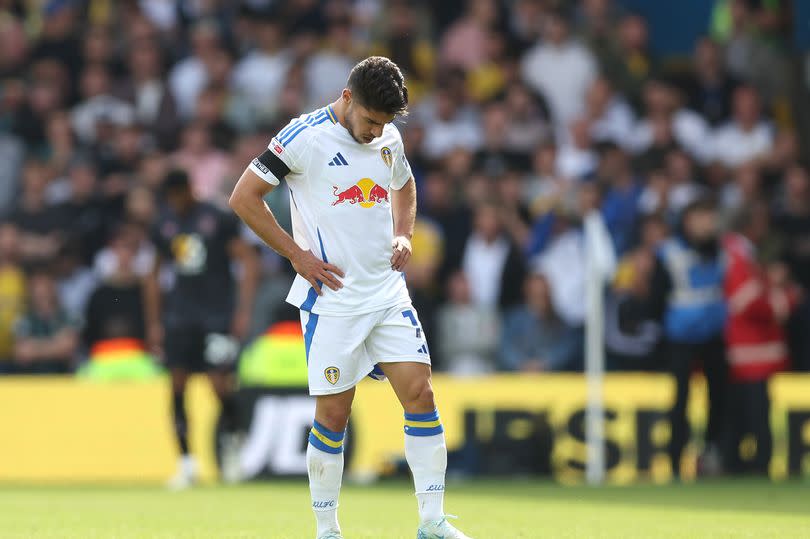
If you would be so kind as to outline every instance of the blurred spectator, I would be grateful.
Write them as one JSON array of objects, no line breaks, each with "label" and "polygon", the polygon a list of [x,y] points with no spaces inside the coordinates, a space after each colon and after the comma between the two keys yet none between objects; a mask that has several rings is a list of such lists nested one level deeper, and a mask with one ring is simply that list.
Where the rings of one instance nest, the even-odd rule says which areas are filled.
[{"label": "blurred spectator", "polygon": [[118,126],[131,124],[135,117],[135,112],[132,106],[123,100],[112,95],[112,86],[110,74],[107,67],[100,64],[92,64],[85,67],[81,74],[81,95],[82,99],[73,109],[71,114],[73,127],[80,140],[87,145],[103,139],[104,131],[99,132],[99,124]]},{"label": "blurred spectator", "polygon": [[642,247],[628,254],[622,265],[624,275],[620,282],[618,276],[616,284],[606,303],[605,326],[605,344],[607,355],[608,370],[631,370],[635,371],[656,370],[661,366],[655,362],[661,335],[661,326],[652,309],[651,299],[650,280],[655,261],[655,256],[653,250]]},{"label": "blurred spectator", "polygon": [[726,71],[721,49],[717,43],[707,37],[698,40],[694,54],[692,71],[684,83],[686,93],[689,105],[692,109],[698,112],[714,127],[719,125],[729,119],[731,111],[732,92],[740,82]]},{"label": "blurred spectator", "polygon": [[482,64],[486,58],[489,35],[498,19],[498,8],[496,2],[492,0],[467,0],[467,6],[463,15],[452,25],[446,31],[441,42],[440,51],[440,63],[447,67],[457,67],[467,70],[474,69]]},{"label": "blurred spectator", "polygon": [[[430,126],[426,131],[422,150],[428,158],[439,159],[457,149],[476,151],[482,145],[482,136],[479,132],[476,113],[464,107],[463,89],[458,89],[457,79],[451,87],[440,87],[436,93],[432,102],[423,104],[422,115],[427,117],[422,120]],[[451,80],[458,77],[458,73],[446,76]]]},{"label": "blurred spectator", "polygon": [[174,164],[188,171],[192,186],[196,196],[201,200],[221,205],[225,205],[226,197],[222,189],[229,163],[227,157],[222,151],[213,146],[211,138],[211,132],[200,122],[193,122],[184,129],[180,148],[173,156]]},{"label": "blurred spectator", "polygon": [[589,126],[587,120],[582,119],[572,122],[569,128],[570,135],[560,147],[556,159],[557,172],[564,178],[573,179],[581,179],[594,172],[598,164],[598,157],[592,146],[589,131]]},{"label": "blurred spectator", "polygon": [[179,128],[179,122],[177,106],[164,76],[164,59],[159,44],[149,39],[131,43],[127,56],[128,77],[116,87],[116,95],[128,102],[134,107],[134,119],[148,130],[161,148],[170,149],[174,143],[174,138]]},{"label": "blurred spectator", "polygon": [[324,46],[314,53],[308,60],[304,69],[308,101],[307,109],[314,109],[332,101],[335,95],[339,95],[345,86],[349,73],[357,61],[355,53],[350,19],[342,17],[330,22]]},{"label": "blurred spectator", "polygon": [[70,197],[54,211],[61,213],[65,222],[71,224],[67,236],[80,246],[83,263],[89,265],[96,253],[104,244],[107,233],[107,215],[101,198],[98,194],[99,186],[96,168],[92,161],[77,160],[70,166],[69,173]]},{"label": "blurred spectator", "polygon": [[19,262],[20,242],[20,236],[18,228],[9,222],[0,223],[0,374],[12,372],[13,368],[12,361],[14,349],[14,325],[19,316],[23,314],[26,302],[26,278],[22,267]]},{"label": "blurred spectator", "polygon": [[505,313],[500,348],[500,367],[505,370],[514,371],[557,371],[570,369],[572,361],[580,352],[576,349],[581,343],[575,332],[560,319],[554,311],[547,279],[538,274],[531,274],[525,279],[524,286],[525,303],[512,308]]},{"label": "blurred spectator", "polygon": [[444,370],[457,375],[469,375],[489,373],[495,370],[495,353],[498,345],[499,323],[497,311],[494,305],[475,303],[472,293],[472,286],[463,272],[454,272],[448,280],[448,303],[442,306],[437,313],[437,325],[440,348],[440,358]]},{"label": "blurred spectator", "polygon": [[761,118],[760,100],[756,91],[751,86],[741,86],[734,91],[733,98],[733,116],[730,122],[716,131],[712,145],[712,155],[714,160],[727,167],[733,168],[753,160],[759,160],[765,157],[771,149],[773,144],[773,133],[770,126]]},{"label": "blurred spectator", "polygon": [[680,474],[682,452],[689,438],[686,410],[692,361],[701,358],[708,383],[709,395],[709,408],[702,472],[717,473],[721,466],[720,445],[722,441],[726,401],[727,369],[722,332],[726,321],[726,308],[723,296],[723,258],[718,239],[718,215],[713,203],[705,199],[698,199],[684,209],[678,236],[668,240],[660,247],[651,283],[653,312],[662,325],[667,347],[668,369],[676,379],[676,399],[670,414],[672,429],[670,452],[673,472],[677,478]]},{"label": "blurred spectator", "polygon": [[601,50],[600,60],[602,71],[618,91],[622,94],[635,106],[640,106],[642,89],[644,82],[655,73],[657,68],[655,59],[648,49],[648,30],[646,21],[639,15],[631,14],[623,17],[618,23],[617,38],[613,46]]},{"label": "blurred spectator", "polygon": [[52,277],[56,280],[59,303],[67,316],[73,320],[82,320],[88,299],[97,285],[97,277],[90,267],[84,263],[80,246],[75,242],[68,241],[54,259]]},{"label": "blurred spectator", "polygon": [[597,179],[604,193],[601,209],[606,226],[613,240],[616,253],[620,256],[636,243],[636,236],[638,228],[638,207],[642,189],[641,184],[634,175],[629,162],[628,156],[616,145],[608,143],[601,146],[601,157],[597,174]]},{"label": "blurred spectator", "polygon": [[15,373],[26,374],[56,374],[69,372],[73,367],[79,342],[79,323],[65,312],[59,302],[55,281],[49,272],[41,268],[32,272],[29,276],[29,309],[18,321],[15,328]]},{"label": "blurred spectator", "polygon": [[192,115],[198,95],[210,81],[209,68],[221,46],[220,39],[220,33],[215,23],[208,21],[197,23],[191,31],[191,38],[192,54],[174,65],[169,76],[169,87],[178,107],[178,112],[182,118],[187,119]]},{"label": "blurred spectator", "polygon": [[498,207],[491,203],[484,203],[475,209],[472,232],[466,242],[462,256],[461,266],[471,291],[472,304],[479,306],[494,308],[510,306],[518,302],[525,268],[521,254],[512,241],[504,235],[503,228],[498,211]]},{"label": "blurred spectator", "polygon": [[88,348],[101,341],[120,338],[131,338],[143,342],[145,338],[145,319],[143,301],[142,279],[144,275],[136,272],[138,265],[137,258],[140,248],[139,237],[131,230],[134,225],[123,225],[115,234],[110,244],[110,251],[114,259],[115,264],[89,298],[84,315],[85,320],[83,338]]},{"label": "blurred spectator", "polygon": [[[254,114],[265,119],[272,118],[275,113],[286,75],[292,61],[290,53],[285,47],[285,31],[279,19],[266,17],[256,22],[256,41],[257,47],[236,64],[233,74],[234,89],[247,100]],[[338,79],[343,83],[347,77],[348,70]]]},{"label": "blurred spectator", "polygon": [[549,112],[546,103],[522,82],[512,82],[507,89],[504,102],[508,124],[508,128],[504,134],[506,142],[514,152],[529,155],[540,144],[550,141],[552,137],[552,131],[549,119]]},{"label": "blurred spectator", "polygon": [[66,224],[62,215],[46,205],[45,195],[50,179],[51,171],[41,163],[34,161],[28,161],[24,167],[22,175],[22,193],[18,204],[11,216],[11,221],[18,226],[21,233],[21,253],[23,262],[38,261],[47,261],[53,259],[62,245]]},{"label": "blurred spectator", "polygon": [[19,185],[18,178],[23,164],[24,154],[24,147],[21,142],[15,137],[0,132],[0,160],[4,165],[0,169],[0,217],[4,217],[8,216],[15,206],[14,202],[18,193]]},{"label": "blurred spectator", "polygon": [[584,118],[586,119],[591,139],[596,143],[611,142],[617,145],[623,145],[629,138],[635,122],[635,118],[632,110],[625,100],[615,92],[610,82],[605,78],[597,78],[591,85],[586,93]]},{"label": "blurred spectator", "polygon": [[[726,442],[724,452],[726,470],[732,473],[753,472],[764,475],[768,473],[772,447],[770,427],[770,401],[768,395],[767,381],[771,374],[787,369],[789,360],[788,349],[783,327],[799,299],[799,290],[789,281],[787,268],[779,262],[766,268],[757,261],[757,246],[765,240],[769,227],[768,207],[758,202],[747,206],[738,216],[737,228],[739,232],[724,239],[724,245],[729,259],[724,285],[729,311],[729,319],[725,333],[731,382],[729,386]],[[740,445],[744,437],[750,434],[755,438],[756,452],[751,462],[745,462],[740,452]]]},{"label": "blurred spectator", "polygon": [[522,59],[522,77],[534,90],[542,94],[548,103],[552,114],[552,118],[558,129],[564,128],[582,112],[584,100],[588,88],[597,75],[597,67],[594,58],[589,50],[569,37],[568,23],[560,12],[552,12],[547,15],[544,25],[543,39],[527,52]]}]

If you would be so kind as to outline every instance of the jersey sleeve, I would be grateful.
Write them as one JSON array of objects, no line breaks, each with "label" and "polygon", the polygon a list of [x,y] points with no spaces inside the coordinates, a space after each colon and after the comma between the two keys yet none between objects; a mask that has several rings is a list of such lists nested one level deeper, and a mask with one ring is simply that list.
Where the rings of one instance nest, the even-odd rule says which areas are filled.
[{"label": "jersey sleeve", "polygon": [[394,190],[401,190],[412,176],[412,170],[405,154],[404,146],[400,137],[397,147],[398,147],[397,155],[395,155],[392,165],[392,173],[393,171],[391,186]]},{"label": "jersey sleeve", "polygon": [[252,161],[248,168],[265,181],[273,185],[278,185],[281,179],[290,172],[299,174],[303,172],[305,162],[304,157],[305,150],[309,143],[312,130],[307,128],[310,124],[301,119],[297,118],[288,123],[270,142],[266,151]]}]

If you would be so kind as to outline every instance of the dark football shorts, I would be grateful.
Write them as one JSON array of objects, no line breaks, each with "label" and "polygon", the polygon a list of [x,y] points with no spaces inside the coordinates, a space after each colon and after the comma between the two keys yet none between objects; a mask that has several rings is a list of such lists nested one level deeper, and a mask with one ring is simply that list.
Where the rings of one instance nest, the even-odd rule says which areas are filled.
[{"label": "dark football shorts", "polygon": [[165,354],[167,367],[183,369],[192,372],[203,372],[215,370],[230,370],[235,367],[240,351],[239,342],[229,335],[227,331],[213,331],[200,325],[167,329],[165,339]]}]

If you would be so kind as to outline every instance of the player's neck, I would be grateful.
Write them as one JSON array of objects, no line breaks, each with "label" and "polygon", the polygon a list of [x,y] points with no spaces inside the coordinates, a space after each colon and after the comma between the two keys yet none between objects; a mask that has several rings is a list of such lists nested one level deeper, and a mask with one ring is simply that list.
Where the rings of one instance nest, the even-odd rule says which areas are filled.
[{"label": "player's neck", "polygon": [[345,122],[346,103],[343,99],[339,99],[334,102],[330,105],[334,113],[336,118],[341,125],[348,130],[348,127]]}]

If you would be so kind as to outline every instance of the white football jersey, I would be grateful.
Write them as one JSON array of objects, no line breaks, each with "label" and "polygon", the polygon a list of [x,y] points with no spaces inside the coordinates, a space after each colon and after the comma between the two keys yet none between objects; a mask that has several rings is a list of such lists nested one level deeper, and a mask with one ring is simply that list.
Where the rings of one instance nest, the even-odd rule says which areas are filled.
[{"label": "white football jersey", "polygon": [[[343,288],[337,291],[322,285],[323,296],[318,296],[306,280],[297,274],[286,301],[304,310],[325,315],[349,315],[369,313],[410,301],[403,274],[391,268],[393,220],[390,202],[390,189],[402,189],[413,174],[404,153],[401,136],[393,124],[385,125],[382,136],[367,144],[358,143],[338,121],[330,105],[293,120],[272,139],[268,147],[290,170],[286,177],[290,192],[293,236],[299,246],[343,270]],[[257,159],[250,166],[252,171],[269,183],[277,185],[280,181]]]}]

